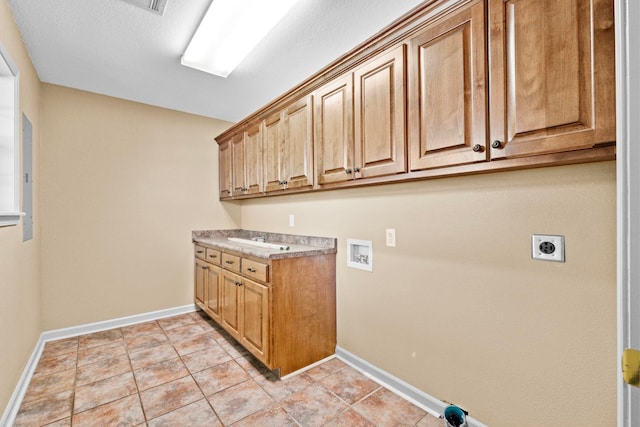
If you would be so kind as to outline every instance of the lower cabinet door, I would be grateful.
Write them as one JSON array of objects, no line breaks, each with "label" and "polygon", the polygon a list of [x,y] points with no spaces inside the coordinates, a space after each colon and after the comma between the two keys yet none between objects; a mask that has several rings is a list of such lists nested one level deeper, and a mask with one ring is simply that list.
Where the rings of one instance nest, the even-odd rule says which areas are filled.
[{"label": "lower cabinet door", "polygon": [[241,287],[242,297],[242,315],[241,342],[250,352],[264,363],[268,365],[269,343],[269,288],[266,286],[245,278]]},{"label": "lower cabinet door", "polygon": [[207,287],[205,308],[207,313],[216,321],[220,322],[221,288],[220,284],[221,280],[221,271],[220,267],[210,266],[206,272],[206,287]]},{"label": "lower cabinet door", "polygon": [[205,306],[205,291],[206,279],[208,264],[196,258],[195,262],[194,277],[195,281],[194,285],[195,289],[194,288],[195,303],[202,308]]},{"label": "lower cabinet door", "polygon": [[241,295],[242,279],[239,275],[223,270],[221,275],[222,279],[221,302],[220,310],[221,318],[221,325],[235,338],[240,341],[241,313],[240,307],[241,303]]}]

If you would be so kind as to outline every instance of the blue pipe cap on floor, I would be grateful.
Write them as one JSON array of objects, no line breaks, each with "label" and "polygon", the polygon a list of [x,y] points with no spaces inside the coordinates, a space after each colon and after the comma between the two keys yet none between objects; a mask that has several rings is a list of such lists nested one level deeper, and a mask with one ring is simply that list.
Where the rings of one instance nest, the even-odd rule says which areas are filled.
[{"label": "blue pipe cap on floor", "polygon": [[466,426],[466,412],[460,408],[454,405],[449,405],[451,406],[446,407],[444,413],[444,417],[446,421],[448,426],[455,427],[462,427]]}]

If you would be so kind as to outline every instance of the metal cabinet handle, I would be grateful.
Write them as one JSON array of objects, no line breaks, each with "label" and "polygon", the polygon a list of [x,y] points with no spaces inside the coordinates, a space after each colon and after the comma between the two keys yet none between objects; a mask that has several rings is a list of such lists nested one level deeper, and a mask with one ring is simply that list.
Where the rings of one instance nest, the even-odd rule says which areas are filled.
[{"label": "metal cabinet handle", "polygon": [[253,273],[257,272],[257,270],[253,268],[249,268],[251,267],[247,268],[247,271]]},{"label": "metal cabinet handle", "polygon": [[356,173],[360,172],[360,168],[359,167],[355,167],[354,170],[355,174]]},{"label": "metal cabinet handle", "polygon": [[201,254],[205,252],[201,250],[200,250],[195,252],[199,254]]},{"label": "metal cabinet handle", "polygon": [[233,262],[235,261],[226,260],[225,263],[230,265],[235,263]]},{"label": "metal cabinet handle", "polygon": [[239,287],[240,286],[242,286],[242,283],[240,282],[235,282],[235,285]]},{"label": "metal cabinet handle", "polygon": [[346,170],[345,168],[345,173],[347,174],[351,174],[352,172],[352,170],[347,168]]},{"label": "metal cabinet handle", "polygon": [[201,269],[203,270],[207,270],[210,268],[206,266],[201,266]]},{"label": "metal cabinet handle", "polygon": [[496,140],[491,143],[492,148],[497,149],[502,147],[502,145],[501,141],[497,140]]},{"label": "metal cabinet handle", "polygon": [[210,258],[217,258],[217,255],[209,255]]},{"label": "metal cabinet handle", "polygon": [[475,152],[482,152],[484,149],[483,145],[477,144],[473,146],[472,150]]}]

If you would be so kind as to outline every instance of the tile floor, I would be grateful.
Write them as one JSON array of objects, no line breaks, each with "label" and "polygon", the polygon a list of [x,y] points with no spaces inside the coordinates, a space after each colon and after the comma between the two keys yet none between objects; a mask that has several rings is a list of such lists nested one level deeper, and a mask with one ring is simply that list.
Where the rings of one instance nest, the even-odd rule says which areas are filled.
[{"label": "tile floor", "polygon": [[15,422],[16,426],[262,426],[276,427],[285,426],[398,426],[441,427],[443,422],[394,394],[337,359],[333,359],[302,373],[279,381],[222,330],[205,316],[196,312],[47,343],[24,398]]}]

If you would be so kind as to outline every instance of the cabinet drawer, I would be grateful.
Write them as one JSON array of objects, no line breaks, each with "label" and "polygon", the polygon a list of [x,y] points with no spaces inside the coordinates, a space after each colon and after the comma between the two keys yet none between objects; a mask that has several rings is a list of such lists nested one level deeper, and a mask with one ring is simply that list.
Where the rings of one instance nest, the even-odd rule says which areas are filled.
[{"label": "cabinet drawer", "polygon": [[194,248],[195,252],[195,257],[204,260],[206,260],[206,248],[202,246],[197,245],[196,244]]},{"label": "cabinet drawer", "polygon": [[221,251],[214,249],[210,248],[206,248],[206,261],[212,264],[220,265],[221,259]]},{"label": "cabinet drawer", "polygon": [[253,278],[259,280],[263,282],[268,282],[268,265],[263,263],[257,262],[249,259],[243,258],[241,268],[242,266],[242,274],[248,277]]},{"label": "cabinet drawer", "polygon": [[221,255],[222,266],[227,269],[231,270],[232,271],[240,272],[240,262],[241,258],[237,256],[231,255],[223,252]]}]

